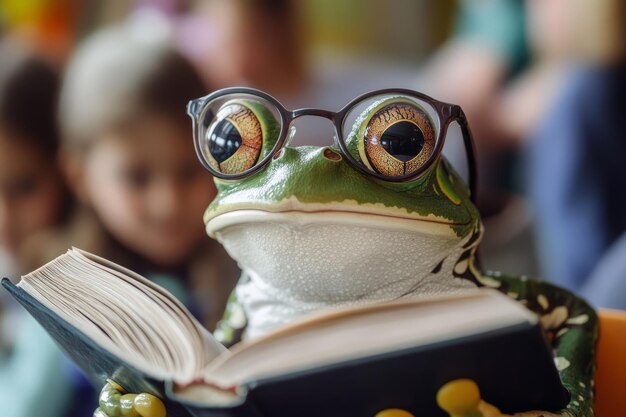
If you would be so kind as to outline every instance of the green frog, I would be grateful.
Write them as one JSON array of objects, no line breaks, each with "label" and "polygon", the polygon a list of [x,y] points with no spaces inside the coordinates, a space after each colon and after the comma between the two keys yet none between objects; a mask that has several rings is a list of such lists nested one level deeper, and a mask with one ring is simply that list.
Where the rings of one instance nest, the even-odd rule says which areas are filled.
[{"label": "green frog", "polygon": [[[448,125],[456,121],[461,126],[468,146],[469,131],[460,109],[407,90],[386,90],[361,97],[337,113],[316,109],[288,111],[270,96],[250,89],[233,89],[213,94],[190,104],[196,132],[196,149],[203,164],[216,176],[218,195],[204,213],[207,234],[220,242],[244,271],[215,334],[228,346],[243,338],[255,338],[281,325],[319,310],[461,291],[477,287],[489,287],[505,293],[538,314],[550,341],[562,382],[571,394],[570,404],[556,415],[574,417],[593,416],[594,358],[598,329],[596,313],[587,303],[570,292],[541,281],[480,270],[476,255],[483,231],[480,215],[472,200],[472,191],[441,153]],[[296,130],[288,128],[292,120],[303,115],[322,116],[334,122],[337,133],[334,144],[324,147],[289,147]],[[550,416],[556,414],[530,411],[519,416]]]}]

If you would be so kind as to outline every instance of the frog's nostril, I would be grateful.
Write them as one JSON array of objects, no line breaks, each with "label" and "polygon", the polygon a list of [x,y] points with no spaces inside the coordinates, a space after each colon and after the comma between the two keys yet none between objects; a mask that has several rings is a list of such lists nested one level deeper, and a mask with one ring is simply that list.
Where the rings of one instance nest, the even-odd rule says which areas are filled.
[{"label": "frog's nostril", "polygon": [[342,158],[340,154],[334,151],[329,148],[325,148],[323,152],[324,157],[330,160],[335,161],[340,161]]}]

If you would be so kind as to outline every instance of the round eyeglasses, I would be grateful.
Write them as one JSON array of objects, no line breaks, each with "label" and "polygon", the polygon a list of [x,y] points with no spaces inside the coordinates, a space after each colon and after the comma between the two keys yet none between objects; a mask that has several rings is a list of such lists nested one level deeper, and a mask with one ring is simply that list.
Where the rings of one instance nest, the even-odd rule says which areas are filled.
[{"label": "round eyeglasses", "polygon": [[290,125],[297,118],[303,116],[318,116],[330,120],[335,128],[335,144],[350,165],[365,175],[392,182],[406,182],[420,177],[431,168],[442,152],[448,126],[455,121],[460,125],[468,162],[469,184],[472,201],[475,197],[476,173],[472,137],[464,113],[459,106],[438,101],[421,93],[405,89],[388,89],[373,91],[358,97],[336,112],[312,108],[288,110],[275,98],[259,90],[248,88],[225,88],[189,102],[187,110],[193,121],[195,150],[203,166],[215,177],[226,180],[238,180],[253,174],[264,168],[270,161],[286,144]]}]

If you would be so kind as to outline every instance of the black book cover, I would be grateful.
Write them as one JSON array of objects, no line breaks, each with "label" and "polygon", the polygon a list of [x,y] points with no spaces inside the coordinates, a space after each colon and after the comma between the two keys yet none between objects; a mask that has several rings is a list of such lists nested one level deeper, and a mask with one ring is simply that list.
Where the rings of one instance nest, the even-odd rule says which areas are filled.
[{"label": "black book cover", "polygon": [[5,278],[1,283],[40,323],[65,351],[90,378],[96,387],[101,387],[107,378],[111,378],[131,392],[148,392],[163,398],[170,417],[355,417],[372,416],[385,408],[402,408],[416,415],[447,416],[436,404],[436,391],[445,383],[458,378],[471,378],[479,384],[482,398],[509,414],[532,410],[556,411],[564,408],[570,396],[562,386],[540,324],[523,324],[423,346],[404,349],[265,379],[246,382],[241,402],[230,407],[210,407],[177,400],[170,384],[154,380],[100,347],[78,330]]}]

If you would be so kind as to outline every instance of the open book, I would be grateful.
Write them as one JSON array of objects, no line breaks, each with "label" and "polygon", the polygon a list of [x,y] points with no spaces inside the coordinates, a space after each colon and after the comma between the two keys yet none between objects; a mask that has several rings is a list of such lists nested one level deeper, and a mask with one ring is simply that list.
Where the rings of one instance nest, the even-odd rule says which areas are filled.
[{"label": "open book", "polygon": [[493,290],[474,290],[458,295],[372,305],[332,311],[310,317],[255,340],[243,342],[228,350],[218,343],[171,294],[144,278],[109,261],[77,249],[73,249],[23,278],[16,286],[6,279],[2,283],[32,314],[98,386],[111,377],[130,392],[150,392],[164,399],[169,417],[188,416],[304,417],[309,416],[372,416],[383,408],[404,408],[418,415],[445,415],[436,407],[435,394],[440,386],[452,379],[467,377],[477,380],[485,399],[509,412],[533,409],[555,410],[567,404],[568,395],[562,386],[537,317],[518,303]]}]

